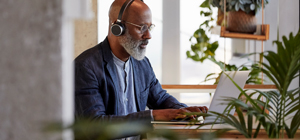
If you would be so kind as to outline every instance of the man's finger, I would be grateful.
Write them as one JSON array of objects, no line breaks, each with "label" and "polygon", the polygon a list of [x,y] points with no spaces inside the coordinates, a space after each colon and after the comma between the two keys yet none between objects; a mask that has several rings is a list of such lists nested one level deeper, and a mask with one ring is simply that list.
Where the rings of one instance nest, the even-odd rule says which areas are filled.
[{"label": "man's finger", "polygon": [[186,118],[186,115],[182,114],[178,114],[175,118],[176,119],[181,119]]},{"label": "man's finger", "polygon": [[201,110],[197,107],[190,107],[186,109],[190,110],[188,111],[195,112],[200,112]]},{"label": "man's finger", "polygon": [[208,111],[208,109],[205,105],[206,114]]},{"label": "man's finger", "polygon": [[207,107],[205,106],[203,107],[199,107],[199,108],[203,113],[207,113],[208,111]]}]

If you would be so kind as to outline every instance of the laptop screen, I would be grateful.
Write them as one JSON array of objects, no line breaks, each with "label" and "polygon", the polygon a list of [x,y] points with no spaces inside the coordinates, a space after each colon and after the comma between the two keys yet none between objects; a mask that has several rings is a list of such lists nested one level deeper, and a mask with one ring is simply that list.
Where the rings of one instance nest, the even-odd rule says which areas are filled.
[{"label": "laptop screen", "polygon": [[[231,77],[239,87],[244,88],[246,81],[250,72],[251,71],[226,71],[227,76],[223,73],[220,78],[219,82],[216,89],[212,100],[209,107],[209,111],[215,111],[213,112],[223,113],[223,112],[227,106],[226,104],[221,104],[224,103],[224,97],[227,97],[238,98],[239,94],[241,93],[239,90],[230,79],[229,77]],[[205,118],[204,123],[206,123],[211,122],[215,120],[215,117],[211,116],[212,117],[206,117],[206,120]],[[234,115],[234,110],[231,110],[230,114]]]}]

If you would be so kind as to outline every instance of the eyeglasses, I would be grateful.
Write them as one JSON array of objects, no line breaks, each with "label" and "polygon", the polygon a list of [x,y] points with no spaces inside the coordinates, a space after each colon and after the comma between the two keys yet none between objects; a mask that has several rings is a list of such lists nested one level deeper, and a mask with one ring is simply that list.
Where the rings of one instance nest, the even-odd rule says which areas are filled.
[{"label": "eyeglasses", "polygon": [[135,24],[130,22],[124,21],[124,22],[135,26],[140,28],[141,34],[143,34],[148,30],[151,32],[155,26],[154,24],[151,24],[149,28],[146,24],[140,25]]}]

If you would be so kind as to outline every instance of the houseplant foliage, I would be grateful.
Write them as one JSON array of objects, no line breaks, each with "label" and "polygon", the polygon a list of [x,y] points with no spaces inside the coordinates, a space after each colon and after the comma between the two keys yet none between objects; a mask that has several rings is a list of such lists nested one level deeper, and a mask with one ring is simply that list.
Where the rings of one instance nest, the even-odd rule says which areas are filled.
[{"label": "houseplant foliage", "polygon": [[[208,115],[214,115],[221,119],[226,123],[232,126],[247,138],[256,138],[262,126],[269,138],[283,138],[285,133],[289,139],[294,137],[300,125],[300,91],[299,87],[294,89],[289,89],[292,80],[299,77],[300,61],[299,63],[300,55],[300,31],[294,36],[291,32],[288,39],[285,35],[282,38],[282,42],[278,40],[273,43],[277,45],[277,53],[270,51],[266,51],[260,54],[268,61],[259,63],[263,65],[262,71],[276,86],[278,90],[265,92],[258,90],[250,94],[246,94],[247,90],[244,90],[240,87],[232,80],[233,83],[238,87],[241,92],[240,96],[244,96],[244,99],[238,98],[224,98],[224,103],[229,104],[223,113],[212,112]],[[234,108],[238,116],[236,117],[227,113]],[[252,133],[252,125],[254,122],[258,124],[254,133]],[[244,116],[243,111],[247,111]],[[265,100],[261,100],[262,96]],[[254,97],[255,94],[258,97]]]},{"label": "houseplant foliage", "polygon": [[[186,52],[187,56],[193,60],[203,62],[205,59],[210,58],[215,56],[215,52],[219,45],[217,41],[211,43],[210,40],[208,33],[214,26],[210,24],[214,21],[214,18],[212,17],[213,13],[211,5],[209,4],[209,0],[205,0],[199,7],[204,9],[200,11],[200,16],[203,16],[206,20],[202,23],[201,23],[199,27],[194,33],[192,37],[190,38],[190,42],[192,42],[192,40],[196,40],[196,43],[192,43],[191,48],[191,51],[189,51]],[[200,53],[195,53],[193,56],[191,53],[192,50],[192,52],[202,52]]]},{"label": "houseplant foliage", "polygon": [[[262,8],[262,0],[226,0],[226,11],[237,11],[241,10],[247,13],[248,14],[253,11],[256,13]],[[223,12],[224,10],[224,0],[211,0],[210,2],[212,6],[220,8]],[[267,4],[268,4],[268,0],[264,0],[264,5]]]},{"label": "houseplant foliage", "polygon": [[[248,79],[246,83],[248,84],[250,83],[259,84],[263,83],[259,77],[260,70],[257,64],[254,64],[250,66],[246,66],[244,65],[240,67],[238,67],[235,65],[225,64],[225,63],[221,61],[217,61],[215,58],[215,52],[219,46],[218,40],[211,43],[209,35],[209,33],[214,26],[211,23],[216,21],[212,15],[213,15],[213,9],[212,11],[213,6],[210,0],[205,0],[199,7],[203,9],[200,12],[200,16],[203,16],[206,20],[202,23],[200,24],[199,28],[195,31],[193,35],[190,39],[191,45],[191,49],[186,52],[187,57],[197,62],[204,62],[205,60],[209,60],[214,63],[218,65],[223,71],[228,71],[247,70],[251,70],[250,75],[250,79]],[[211,73],[206,76],[206,77],[204,81],[215,80],[214,84],[218,84],[219,75],[220,77],[221,73]],[[192,41],[196,41],[195,43]]]}]

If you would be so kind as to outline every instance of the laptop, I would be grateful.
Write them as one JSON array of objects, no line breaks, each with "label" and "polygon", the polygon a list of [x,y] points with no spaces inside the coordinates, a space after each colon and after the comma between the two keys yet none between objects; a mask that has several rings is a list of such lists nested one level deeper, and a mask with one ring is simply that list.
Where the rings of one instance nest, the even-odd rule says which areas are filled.
[{"label": "laptop", "polygon": [[[229,97],[238,98],[239,94],[241,93],[237,87],[234,84],[228,77],[229,76],[234,80],[236,84],[242,88],[244,88],[247,79],[250,72],[251,71],[226,71],[227,76],[223,73],[220,78],[219,82],[215,91],[214,94],[213,98],[209,106],[209,111],[215,111],[213,112],[223,113],[223,112],[227,106],[226,104],[222,105],[224,97]],[[150,123],[157,124],[187,124],[190,122],[188,121],[173,120],[171,121],[153,121]],[[200,121],[200,122],[195,124],[203,124],[211,123],[215,122],[216,117],[214,116],[209,116],[204,119],[204,121]],[[230,114],[234,115],[234,110],[231,110]],[[215,123],[223,123],[219,121],[218,121]]]}]

